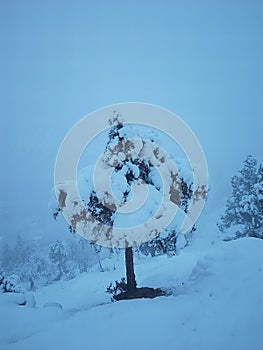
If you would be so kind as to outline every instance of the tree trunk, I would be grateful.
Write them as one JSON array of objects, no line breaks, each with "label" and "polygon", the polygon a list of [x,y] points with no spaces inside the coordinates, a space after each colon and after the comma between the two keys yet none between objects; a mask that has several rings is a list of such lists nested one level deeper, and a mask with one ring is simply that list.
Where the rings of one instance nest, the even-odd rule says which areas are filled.
[{"label": "tree trunk", "polygon": [[125,248],[125,255],[126,271],[127,289],[129,291],[135,290],[136,288],[136,283],[134,270],[133,253],[132,247],[128,247],[130,248]]},{"label": "tree trunk", "polygon": [[136,283],[134,270],[133,255],[133,251],[131,247],[127,248],[125,248],[125,253],[126,273],[127,287],[127,291],[122,292],[113,296],[114,300],[124,300],[142,298],[153,298],[161,296],[170,295],[170,293],[162,290],[160,289],[156,289],[144,287],[140,288],[136,288]]}]

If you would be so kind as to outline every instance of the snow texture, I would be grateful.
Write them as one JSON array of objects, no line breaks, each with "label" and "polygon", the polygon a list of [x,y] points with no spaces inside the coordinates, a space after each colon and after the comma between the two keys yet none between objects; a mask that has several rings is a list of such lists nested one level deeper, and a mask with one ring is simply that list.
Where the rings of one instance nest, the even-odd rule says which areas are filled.
[{"label": "snow texture", "polygon": [[[263,298],[261,285],[263,269],[262,253],[263,249],[263,241],[252,238],[244,238],[238,240],[213,244],[202,250],[189,246],[177,257],[136,258],[136,275],[142,286],[161,287],[170,291],[171,295],[150,300],[145,299],[116,302],[111,302],[109,295],[104,292],[109,282],[122,277],[124,272],[121,257],[115,258],[114,265],[117,269],[106,272],[92,272],[83,274],[70,281],[59,282],[35,291],[36,307],[19,306],[19,301],[25,298],[24,294],[10,293],[0,294],[0,300],[2,319],[0,334],[0,350],[62,349],[67,350],[80,349],[126,349],[153,350],[170,349],[191,350],[230,349],[235,350],[262,349],[263,338],[261,329],[263,310]],[[113,259],[102,261],[105,268],[113,265]]]}]

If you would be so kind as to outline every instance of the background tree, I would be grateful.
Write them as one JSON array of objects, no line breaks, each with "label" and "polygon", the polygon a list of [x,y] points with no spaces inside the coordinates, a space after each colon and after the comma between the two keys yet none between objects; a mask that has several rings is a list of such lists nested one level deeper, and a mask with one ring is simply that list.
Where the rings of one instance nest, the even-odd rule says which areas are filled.
[{"label": "background tree", "polygon": [[14,252],[9,242],[6,241],[8,240],[4,240],[2,243],[1,248],[1,264],[4,268],[5,272],[9,274],[9,273],[13,273],[14,269],[13,268],[15,264],[15,257]]},{"label": "background tree", "polygon": [[255,191],[257,198],[257,203],[258,211],[260,218],[261,223],[263,220],[263,165],[261,164],[260,164],[257,175],[257,182],[255,186]]},{"label": "background tree", "polygon": [[67,274],[68,270],[67,260],[68,262],[68,260],[64,242],[60,241],[62,240],[57,240],[51,245],[50,250],[49,256],[52,262],[54,262],[56,265],[58,270],[58,274],[56,280],[60,280],[63,275]]},{"label": "background tree", "polygon": [[221,217],[221,221],[218,225],[220,230],[224,232],[232,226],[239,225],[242,227],[242,232],[238,232],[237,235],[244,236],[250,236],[262,238],[263,237],[262,228],[263,224],[262,201],[262,166],[261,164],[257,170],[257,162],[250,154],[243,163],[243,167],[238,174],[232,177],[231,181],[232,189],[232,193],[226,203],[226,207],[225,214]]}]

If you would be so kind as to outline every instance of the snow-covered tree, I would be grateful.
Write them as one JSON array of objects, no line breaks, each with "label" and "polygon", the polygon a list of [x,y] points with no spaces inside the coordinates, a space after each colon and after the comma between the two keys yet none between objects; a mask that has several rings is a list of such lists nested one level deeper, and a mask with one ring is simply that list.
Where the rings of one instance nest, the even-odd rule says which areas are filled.
[{"label": "snow-covered tree", "polygon": [[[143,206],[143,220],[147,219],[147,215],[153,216],[156,209],[154,205],[160,204],[160,198],[166,198],[168,202],[179,207],[180,211],[186,213],[191,199],[196,201],[207,196],[205,186],[193,192],[191,188],[191,180],[186,181],[177,170],[173,159],[156,144],[152,138],[143,139],[124,125],[119,114],[115,110],[113,117],[109,119],[110,129],[104,152],[97,167],[101,172],[110,170],[113,180],[113,186],[121,206],[126,204],[132,197],[133,185],[141,187],[147,185],[155,199]],[[115,298],[152,297],[162,295],[162,291],[149,288],[138,288],[135,277],[132,246],[141,244],[140,237],[135,241],[125,233],[114,241],[110,237],[115,227],[122,227],[126,225],[123,220],[133,220],[127,216],[123,217],[118,212],[118,204],[116,206],[110,191],[101,186],[91,186],[82,193],[81,206],[78,200],[70,198],[69,183],[59,183],[58,195],[59,207],[53,218],[57,219],[58,213],[63,211],[67,204],[75,206],[68,218],[70,225],[69,230],[74,233],[77,229],[77,224],[84,225],[86,230],[91,232],[91,243],[96,244],[101,244],[100,239],[105,239],[117,246],[125,247],[126,283],[126,291]],[[145,226],[148,237],[155,237],[151,242],[144,245],[145,251],[148,249],[152,255],[175,252],[177,241],[177,233],[175,229],[168,231],[157,237],[158,229]],[[162,169],[162,176],[165,184],[166,194],[162,193],[162,186],[155,167]],[[156,219],[165,219],[167,211],[163,206]],[[105,183],[105,174],[97,173],[98,177]],[[101,235],[102,227],[107,227],[106,231]],[[127,222],[133,227],[136,222]],[[82,208],[79,212],[77,207]],[[90,180],[85,179],[88,184]],[[83,202],[86,208],[83,209]]]},{"label": "snow-covered tree", "polygon": [[239,171],[238,175],[233,176],[231,180],[232,189],[232,193],[229,199],[227,200],[225,214],[221,217],[221,221],[218,225],[220,230],[223,232],[235,225],[240,225],[242,228],[242,232],[238,231],[238,236],[246,236],[263,237],[262,229],[263,223],[262,198],[262,189],[263,185],[262,176],[262,166],[261,164],[257,170],[257,162],[250,154],[244,162],[243,168]]},{"label": "snow-covered tree", "polygon": [[5,281],[5,274],[3,270],[1,268],[0,270],[0,291],[3,292],[3,288]]},{"label": "snow-covered tree", "polygon": [[255,186],[255,192],[257,197],[257,201],[258,213],[259,213],[261,222],[263,221],[263,164],[260,164],[257,175],[257,182]]},{"label": "snow-covered tree", "polygon": [[19,277],[16,275],[6,276],[6,275],[2,269],[0,269],[0,292],[5,293],[11,292],[15,293],[19,293],[23,291],[22,286],[21,288],[19,281],[20,283]]},{"label": "snow-covered tree", "polygon": [[18,267],[27,263],[32,255],[34,250],[34,245],[32,241],[25,240],[24,237],[23,239],[19,233],[16,238],[16,241],[13,249],[13,253],[15,257],[15,263],[16,267]]},{"label": "snow-covered tree", "polygon": [[[130,159],[128,158],[124,160],[116,160],[115,169],[115,173],[121,172],[123,177],[125,178],[125,184],[121,191],[123,201],[126,201],[130,195],[132,182],[136,179],[141,179],[147,184],[153,185],[153,183],[150,176],[151,168],[150,164],[141,159]],[[96,195],[97,194],[93,191],[90,196],[87,208],[96,219],[102,223],[111,226],[114,224],[115,213],[112,209],[100,202]],[[133,292],[136,288],[137,284],[134,271],[133,252],[132,247],[127,247],[125,250],[126,280],[126,290],[123,292]],[[117,113],[116,117],[110,120],[111,127],[109,133],[109,139],[106,148],[119,142],[121,143],[125,138],[121,132],[123,125],[119,119],[119,115]]]},{"label": "snow-covered tree", "polygon": [[[58,279],[64,277],[68,279],[75,277],[78,274],[87,271],[91,265],[98,262],[98,257],[95,256],[94,247],[87,241],[75,235],[70,237],[66,240],[49,243],[44,239],[40,241],[26,240],[22,237],[18,235],[14,243],[2,239],[0,250],[0,265],[5,272],[5,276],[17,275],[22,286],[27,289],[34,289],[49,284]],[[39,246],[42,247],[40,251]]]},{"label": "snow-covered tree", "polygon": [[0,256],[1,264],[4,268],[5,271],[9,274],[9,273],[13,273],[16,260],[13,250],[10,244],[5,240],[4,240],[1,245],[1,254]]},{"label": "snow-covered tree", "polygon": [[62,240],[56,240],[50,247],[50,251],[49,256],[52,262],[56,264],[58,270],[58,274],[56,278],[56,280],[57,280],[61,279],[63,275],[65,275],[69,272],[68,267],[68,260],[66,251],[65,244]]},{"label": "snow-covered tree", "polygon": [[90,244],[87,240],[84,239],[75,235],[74,234],[73,238],[68,240],[67,243],[66,247],[67,253],[67,258],[73,262],[74,261],[76,265],[77,270],[81,273],[83,272],[87,272],[92,262],[91,260],[92,253],[94,253]]},{"label": "snow-covered tree", "polygon": [[47,285],[47,284],[51,283],[56,279],[57,275],[57,269],[55,264],[49,258],[48,254],[42,253],[38,254],[35,250],[26,263],[20,265],[17,270],[21,280],[27,289],[35,289],[39,286]]}]

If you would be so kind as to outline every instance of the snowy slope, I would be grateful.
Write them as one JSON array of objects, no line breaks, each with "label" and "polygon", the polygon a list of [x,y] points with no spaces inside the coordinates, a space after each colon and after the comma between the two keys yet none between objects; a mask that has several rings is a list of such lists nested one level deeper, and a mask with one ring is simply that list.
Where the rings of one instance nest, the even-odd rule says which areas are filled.
[{"label": "snowy slope", "polygon": [[[14,298],[22,297],[14,294],[0,294],[2,320],[0,329],[1,333],[0,348],[4,350],[57,349],[116,349],[152,349],[170,349],[187,350],[224,349],[253,350],[262,349],[263,339],[262,331],[263,311],[262,275],[263,271],[263,240],[245,238],[235,241],[218,243],[203,251],[198,252],[192,247],[187,248],[178,256],[172,258],[162,257],[136,259],[136,273],[139,284],[144,286],[165,287],[171,290],[172,295],[151,300],[138,300],[111,302],[109,295],[104,292],[109,282],[122,277],[124,273],[122,259],[115,259],[116,270],[104,272],[92,272],[82,275],[71,281],[61,282],[38,290],[35,294],[37,304],[35,308],[16,305]],[[62,309],[57,305],[44,307],[45,303],[56,302],[62,305]],[[104,261],[104,267],[109,268],[111,261]]]}]

